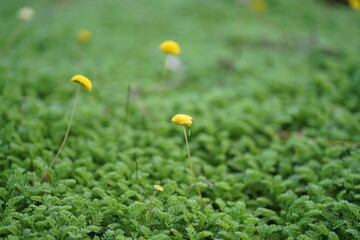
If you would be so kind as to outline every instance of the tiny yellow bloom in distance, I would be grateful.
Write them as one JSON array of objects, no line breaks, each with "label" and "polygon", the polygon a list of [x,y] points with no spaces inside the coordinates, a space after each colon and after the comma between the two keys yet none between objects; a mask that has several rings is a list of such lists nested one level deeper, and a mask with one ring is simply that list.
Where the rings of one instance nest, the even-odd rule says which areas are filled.
[{"label": "tiny yellow bloom in distance", "polygon": [[71,82],[82,85],[86,90],[91,91],[92,87],[92,83],[91,80],[86,77],[82,75],[76,75],[71,78]]},{"label": "tiny yellow bloom in distance", "polygon": [[355,10],[360,11],[360,0],[349,0],[349,5]]},{"label": "tiny yellow bloom in distance", "polygon": [[171,120],[174,124],[175,123],[179,125],[183,125],[190,126],[192,125],[192,117],[188,115],[184,114],[179,114],[175,115]]},{"label": "tiny yellow bloom in distance", "polygon": [[159,185],[154,185],[153,188],[158,191],[162,191],[165,189]]},{"label": "tiny yellow bloom in distance", "polygon": [[179,55],[181,52],[179,44],[177,42],[169,40],[170,41],[165,41],[160,44],[160,50],[166,53],[175,55]]},{"label": "tiny yellow bloom in distance", "polygon": [[84,43],[84,44],[89,42],[91,40],[91,36],[92,36],[91,32],[87,30],[80,30],[77,35],[77,39],[80,43]]},{"label": "tiny yellow bloom in distance", "polygon": [[251,4],[252,8],[255,12],[262,13],[266,12],[268,8],[267,2],[264,0],[252,0]]}]

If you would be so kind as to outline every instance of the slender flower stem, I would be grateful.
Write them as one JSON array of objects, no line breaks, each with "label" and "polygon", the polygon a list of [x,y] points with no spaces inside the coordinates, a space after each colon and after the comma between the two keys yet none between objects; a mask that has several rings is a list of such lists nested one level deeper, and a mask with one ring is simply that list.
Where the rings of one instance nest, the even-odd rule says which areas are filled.
[{"label": "slender flower stem", "polygon": [[169,55],[170,54],[167,54],[165,60],[162,74],[161,79],[160,83],[161,82],[162,82],[166,80],[168,74],[167,65],[166,67],[168,59]]},{"label": "slender flower stem", "polygon": [[[48,169],[51,169],[55,163],[59,156],[63,148],[64,147],[68,137],[72,123],[72,122],[76,108],[77,101],[80,89],[80,84],[77,89],[75,94],[73,106],[69,121],[67,130],[65,134],[65,136],[61,145],[56,155],[53,159]],[[41,179],[41,182],[47,181],[48,180],[50,176],[48,170],[43,176]]]},{"label": "slender flower stem", "polygon": [[149,211],[148,209],[148,214],[150,217],[152,212],[153,200],[154,198],[157,193],[157,191],[155,191],[151,198],[150,202]]},{"label": "slender flower stem", "polygon": [[328,141],[326,142],[330,145],[337,145],[352,146],[360,146],[360,142],[346,141]]},{"label": "slender flower stem", "polygon": [[132,89],[132,85],[129,85],[127,89],[127,95],[125,105],[125,117],[124,119],[126,123],[127,121],[128,115],[130,102],[131,98]]},{"label": "slender flower stem", "polygon": [[73,118],[75,113],[77,101],[80,89],[80,85],[79,85],[76,91],[76,92],[75,96],[72,110],[70,118],[68,125],[68,127],[66,131],[65,136],[61,145],[56,155],[53,159],[49,167],[50,168],[52,168],[58,158],[64,147],[68,137],[72,124]]},{"label": "slender flower stem", "polygon": [[136,179],[139,183],[138,171],[139,171],[137,159],[136,153],[134,151],[133,156],[133,162],[135,163],[136,173]]},{"label": "slender flower stem", "polygon": [[199,195],[202,206],[205,208],[205,204],[203,200],[202,195],[199,188],[193,168],[192,162],[190,154],[189,146],[187,137],[186,130],[185,126],[183,124],[183,129],[186,143],[188,159],[189,160],[189,164],[191,171],[193,179],[194,184],[197,190],[198,194]]}]

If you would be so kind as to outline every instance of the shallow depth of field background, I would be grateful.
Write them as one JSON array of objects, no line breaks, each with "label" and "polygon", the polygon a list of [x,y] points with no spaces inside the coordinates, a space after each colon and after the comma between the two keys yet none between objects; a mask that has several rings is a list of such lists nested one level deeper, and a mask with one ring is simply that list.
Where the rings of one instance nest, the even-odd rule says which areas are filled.
[{"label": "shallow depth of field background", "polygon": [[[287,0],[269,0],[267,12],[258,12],[246,1],[224,0],[151,0],[91,0],[38,0],[34,1],[4,0],[0,2],[0,50],[13,38],[8,50],[0,54],[0,239],[285,239],[360,239],[360,17],[360,13],[345,4],[333,4],[318,0],[291,1]],[[47,182],[39,182],[60,145],[66,130],[76,88],[69,80],[74,74],[83,74],[93,81],[93,92],[81,90],[74,121],[68,141]],[[207,207],[202,209],[192,184],[181,127],[169,121],[176,113],[186,113],[194,118],[189,141],[194,166]],[[165,81],[160,80],[165,57],[158,47],[163,40],[175,40],[181,45],[182,69],[169,74]],[[33,7],[35,14],[31,21],[23,22],[16,18],[16,12],[23,6]],[[156,195],[151,218],[147,214],[154,183],[163,186],[165,190]],[[92,32],[90,43],[80,44],[75,37],[82,28]],[[125,106],[129,84],[133,87],[127,117],[125,121]],[[135,152],[139,166],[138,179],[132,156]]]}]

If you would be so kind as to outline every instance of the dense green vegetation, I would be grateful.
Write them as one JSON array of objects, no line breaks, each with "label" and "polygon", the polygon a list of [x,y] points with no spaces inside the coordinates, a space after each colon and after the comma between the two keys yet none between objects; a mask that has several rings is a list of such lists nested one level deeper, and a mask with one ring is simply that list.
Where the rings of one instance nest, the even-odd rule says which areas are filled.
[{"label": "dense green vegetation", "polygon": [[[344,6],[337,7],[310,0],[298,1],[272,0],[266,13],[255,13],[250,6],[237,1],[213,0],[134,1],[130,0],[0,1],[0,46],[7,45],[10,33],[14,37],[10,48],[0,56],[0,239],[333,239],[360,239],[360,65],[360,13]],[[60,145],[66,130],[76,88],[69,80],[74,74],[82,74],[93,80],[93,92],[81,91],[74,121],[68,141],[55,167],[51,169],[49,181],[40,181]],[[192,179],[188,166],[182,128],[169,121],[176,113],[186,113],[194,118],[189,139],[193,162],[207,207],[201,207],[195,188],[189,189]],[[161,42],[169,39],[176,40],[182,48],[183,71],[171,73],[166,81],[160,81],[165,55],[157,48]],[[37,11],[30,22],[21,22],[16,17],[17,9],[29,4]],[[76,42],[76,34],[81,28],[92,31],[92,39],[87,45]],[[166,189],[155,196],[151,215],[147,214],[154,183]],[[131,95],[128,116],[125,122],[127,90],[130,83],[134,90]],[[138,164],[138,178],[133,158],[135,152]]]}]

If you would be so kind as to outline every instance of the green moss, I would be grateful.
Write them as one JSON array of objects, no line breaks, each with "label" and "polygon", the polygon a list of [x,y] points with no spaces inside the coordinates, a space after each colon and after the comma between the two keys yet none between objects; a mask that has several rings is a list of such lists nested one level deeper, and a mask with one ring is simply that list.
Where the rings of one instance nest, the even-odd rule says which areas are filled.
[{"label": "green moss", "polygon": [[[36,11],[35,19],[23,24],[10,50],[0,60],[0,238],[9,239],[304,239],[359,239],[360,210],[359,206],[360,132],[359,65],[359,14],[351,9],[327,5],[311,0],[305,2],[279,0],[269,1],[269,11],[263,15],[253,14],[249,6],[233,1],[159,1],[38,1],[31,2]],[[56,165],[50,170],[51,180],[41,183],[40,179],[56,153],[65,132],[75,89],[69,80],[73,74],[84,74],[93,81],[93,91],[81,93],[69,139]],[[207,207],[200,206],[187,165],[185,145],[181,129],[169,121],[176,113],[186,113],[194,118],[189,141],[195,170]],[[178,41],[182,49],[181,59],[185,67],[183,72],[171,73],[167,82],[159,83],[165,55],[158,50],[159,42],[170,39]],[[0,47],[5,44],[9,34],[18,23],[14,15],[24,2],[18,0],[0,2],[0,33]],[[76,31],[86,28],[94,34],[90,44],[80,46],[76,41]],[[123,121],[128,84],[138,85],[138,91],[132,95],[127,122]],[[160,184],[166,190],[154,198],[151,218],[147,214],[154,184]],[[138,163],[138,178],[133,160],[134,152]]]}]

